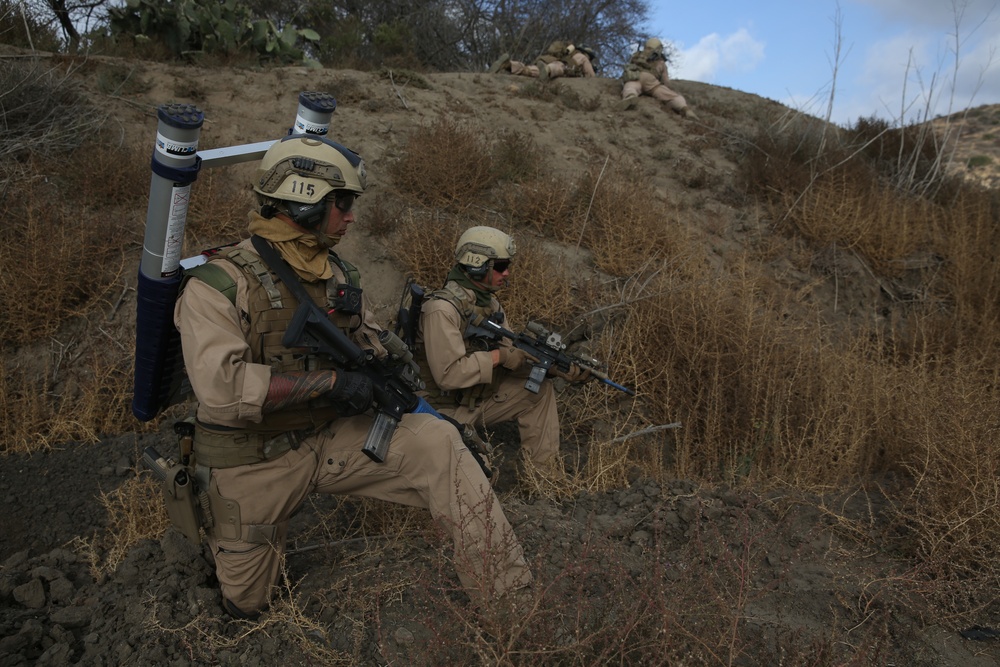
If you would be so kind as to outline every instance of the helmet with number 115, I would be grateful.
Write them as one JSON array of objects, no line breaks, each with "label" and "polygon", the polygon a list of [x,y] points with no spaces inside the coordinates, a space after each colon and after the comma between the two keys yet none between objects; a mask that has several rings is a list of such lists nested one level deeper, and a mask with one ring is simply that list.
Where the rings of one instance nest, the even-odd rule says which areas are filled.
[{"label": "helmet with number 115", "polygon": [[470,227],[459,238],[456,248],[456,263],[462,266],[470,276],[481,278],[486,275],[494,260],[512,260],[516,254],[516,246],[512,237],[496,229],[485,226]]},{"label": "helmet with number 115", "polygon": [[263,157],[258,167],[253,185],[261,206],[270,206],[289,215],[296,223],[308,228],[319,224],[326,212],[330,197],[350,193],[357,197],[365,191],[367,176],[364,162],[359,155],[341,145],[322,137],[291,135],[272,144]]}]

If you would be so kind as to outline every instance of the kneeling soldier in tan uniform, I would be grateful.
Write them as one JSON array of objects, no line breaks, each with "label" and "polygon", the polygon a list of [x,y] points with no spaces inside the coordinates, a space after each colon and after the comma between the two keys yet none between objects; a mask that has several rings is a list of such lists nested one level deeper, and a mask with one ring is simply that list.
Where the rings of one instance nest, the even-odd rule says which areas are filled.
[{"label": "kneeling soldier in tan uniform", "polygon": [[[542,382],[537,394],[524,387],[533,359],[505,339],[498,345],[465,336],[468,324],[481,322],[484,318],[503,318],[504,312],[495,293],[507,284],[516,250],[513,238],[498,230],[482,226],[469,228],[459,239],[456,250],[456,263],[451,270],[442,289],[429,293],[421,309],[415,354],[422,367],[422,375],[428,387],[427,399],[435,408],[465,424],[489,426],[504,421],[517,419],[524,456],[543,474],[559,477],[562,473],[562,464],[558,457],[560,433],[555,393],[550,382]],[[571,381],[586,381],[590,373],[574,365],[563,377]]]},{"label": "kneeling soldier in tan uniform", "polygon": [[175,308],[175,323],[180,331],[185,364],[198,402],[194,450],[198,481],[210,494],[214,525],[207,531],[226,610],[235,617],[253,618],[266,607],[280,570],[290,518],[310,492],[370,497],[427,509],[453,536],[459,578],[475,599],[487,601],[532,581],[521,549],[488,482],[453,425],[428,414],[403,414],[393,435],[383,463],[377,463],[361,451],[372,420],[373,383],[365,373],[345,371],[325,357],[281,342],[299,302],[273,268],[280,261],[262,259],[259,243],[272,247],[291,268],[308,295],[356,345],[382,359],[386,353],[378,338],[380,331],[360,291],[358,271],[331,251],[354,220],[353,203],[364,190],[367,175],[360,156],[328,139],[289,136],[273,144],[261,161],[253,186],[260,208],[250,214],[249,232],[254,236],[192,271]]}]

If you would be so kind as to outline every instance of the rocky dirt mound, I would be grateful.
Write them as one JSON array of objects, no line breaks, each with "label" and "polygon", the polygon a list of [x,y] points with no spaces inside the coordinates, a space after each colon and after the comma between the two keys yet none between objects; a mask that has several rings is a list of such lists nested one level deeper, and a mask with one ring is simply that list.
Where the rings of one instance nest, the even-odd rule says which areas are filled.
[{"label": "rocky dirt mound", "polygon": [[[500,661],[471,649],[490,638],[491,619],[467,607],[447,562],[445,541],[422,519],[384,544],[380,538],[337,540],[337,534],[317,535],[314,527],[358,511],[355,506],[321,498],[294,519],[287,576],[291,591],[258,625],[225,620],[211,567],[201,551],[171,527],[158,541],[140,541],[113,571],[96,576],[81,544],[107,526],[107,515],[98,498],[135,474],[135,456],[142,446],[165,446],[165,437],[153,434],[5,459],[0,467],[0,488],[6,508],[5,539],[0,547],[0,665],[254,665],[361,664],[371,665],[498,664],[603,664],[602,648],[616,640],[636,643],[630,664],[658,664],[655,637],[618,635],[616,623],[644,624],[649,613],[682,639],[663,660],[699,654],[694,664],[782,665],[779,651],[799,650],[795,664],[995,665],[1000,654],[992,641],[974,641],[919,615],[920,599],[903,584],[907,571],[886,554],[863,553],[851,532],[883,530],[879,497],[864,495],[837,499],[776,492],[763,497],[676,480],[665,487],[639,478],[618,491],[580,494],[563,502],[524,497],[510,471],[499,488],[510,518],[529,555],[538,583],[530,621],[547,632],[568,635],[559,646],[546,639],[548,657],[507,656]],[[861,656],[839,642],[852,636],[864,650]],[[635,619],[604,618],[609,609],[619,617],[624,609],[635,609]]]}]

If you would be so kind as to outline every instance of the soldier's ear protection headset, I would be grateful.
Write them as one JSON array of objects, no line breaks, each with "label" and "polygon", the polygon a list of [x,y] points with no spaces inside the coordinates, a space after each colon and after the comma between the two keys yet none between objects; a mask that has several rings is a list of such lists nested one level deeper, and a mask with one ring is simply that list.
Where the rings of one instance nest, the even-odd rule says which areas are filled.
[{"label": "soldier's ear protection headset", "polygon": [[462,267],[471,278],[477,280],[481,280],[485,278],[489,271],[490,267],[490,262],[488,261],[477,267],[463,263]]}]

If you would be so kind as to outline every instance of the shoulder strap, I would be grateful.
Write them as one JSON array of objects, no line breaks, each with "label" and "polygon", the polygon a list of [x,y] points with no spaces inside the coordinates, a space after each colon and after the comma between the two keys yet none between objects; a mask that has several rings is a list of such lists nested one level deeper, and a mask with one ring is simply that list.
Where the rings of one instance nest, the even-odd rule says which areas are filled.
[{"label": "shoulder strap", "polygon": [[235,306],[236,302],[236,283],[224,269],[211,263],[206,263],[184,270],[185,280],[190,277],[196,277],[220,292]]},{"label": "shoulder strap", "polygon": [[264,289],[267,294],[271,308],[278,309],[283,307],[281,296],[267,267],[258,256],[241,248],[237,248],[222,255],[241,268],[253,274]]},{"label": "shoulder strap", "polygon": [[360,289],[361,287],[360,273],[356,266],[339,257],[335,252],[330,251],[329,256],[330,261],[337,265],[345,275],[349,284],[353,287]]}]

